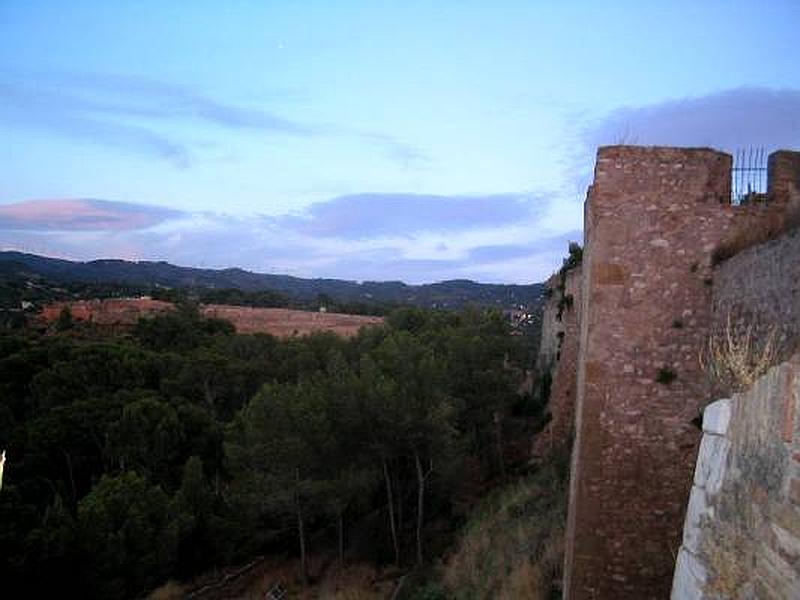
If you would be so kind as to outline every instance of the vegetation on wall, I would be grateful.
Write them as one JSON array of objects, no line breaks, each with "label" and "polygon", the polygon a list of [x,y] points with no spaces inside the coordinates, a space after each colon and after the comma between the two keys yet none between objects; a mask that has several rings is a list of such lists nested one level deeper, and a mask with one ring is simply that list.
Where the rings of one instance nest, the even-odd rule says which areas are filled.
[{"label": "vegetation on wall", "polygon": [[776,328],[772,328],[763,339],[756,339],[751,322],[743,330],[737,331],[729,314],[723,327],[710,335],[706,347],[700,352],[700,362],[716,392],[727,394],[748,389],[772,366],[777,362]]}]

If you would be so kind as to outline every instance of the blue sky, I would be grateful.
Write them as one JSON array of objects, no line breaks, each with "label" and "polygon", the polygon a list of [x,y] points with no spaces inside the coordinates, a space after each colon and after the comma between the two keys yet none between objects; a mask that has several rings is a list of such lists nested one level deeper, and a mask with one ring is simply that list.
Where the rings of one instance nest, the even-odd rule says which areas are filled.
[{"label": "blue sky", "polygon": [[542,280],[557,267],[570,239],[581,240],[582,203],[597,145],[621,142],[712,146],[730,150],[744,146],[800,148],[800,70],[796,61],[800,2],[703,2],[342,2],[108,2],[1,0],[0,15],[0,247],[83,260],[101,257],[166,260],[184,265],[214,267],[239,266],[258,271],[310,276],[426,282],[452,278],[518,283]]}]

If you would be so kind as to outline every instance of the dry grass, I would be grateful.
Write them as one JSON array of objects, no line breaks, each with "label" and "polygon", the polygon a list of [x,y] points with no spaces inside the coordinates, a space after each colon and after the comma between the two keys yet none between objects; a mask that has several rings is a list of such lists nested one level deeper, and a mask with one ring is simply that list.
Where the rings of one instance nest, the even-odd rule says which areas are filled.
[{"label": "dry grass", "polygon": [[546,468],[535,475],[511,485],[487,499],[468,524],[455,550],[444,565],[442,580],[449,597],[474,599],[493,598],[512,600],[545,600],[551,598],[560,580],[564,545],[564,531],[566,488],[562,477],[554,474],[555,469]]},{"label": "dry grass", "polygon": [[388,597],[388,589],[392,587],[390,582],[383,586],[378,583],[379,573],[374,567],[364,564],[355,564],[343,569],[335,569],[328,573],[320,583],[317,597],[321,599],[338,600],[378,600]]},{"label": "dry grass", "polygon": [[186,591],[185,587],[174,581],[170,580],[149,594],[148,600],[177,600],[185,597]]},{"label": "dry grass", "polygon": [[754,334],[753,325],[749,324],[741,334],[736,332],[729,313],[724,330],[710,336],[706,347],[700,356],[701,366],[715,385],[727,392],[736,392],[746,390],[777,361],[776,329],[773,327],[763,341],[759,342]]}]

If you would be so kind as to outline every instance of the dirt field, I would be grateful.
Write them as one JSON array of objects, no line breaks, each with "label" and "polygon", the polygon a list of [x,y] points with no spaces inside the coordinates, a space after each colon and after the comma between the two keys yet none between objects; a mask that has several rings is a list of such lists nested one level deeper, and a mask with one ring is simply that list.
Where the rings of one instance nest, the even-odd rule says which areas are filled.
[{"label": "dirt field", "polygon": [[255,308],[220,305],[201,306],[201,311],[205,316],[219,318],[231,321],[239,333],[254,333],[259,332],[268,333],[278,337],[302,336],[317,331],[331,331],[344,337],[351,337],[356,335],[361,327],[382,324],[384,319],[380,317],[304,311],[275,308]]},{"label": "dirt field", "polygon": [[140,317],[152,315],[174,309],[174,305],[168,302],[143,298],[135,298],[133,299],[97,299],[54,303],[44,307],[40,316],[46,323],[51,323],[57,320],[63,308],[69,307],[73,320],[91,322],[99,325],[118,326],[134,326]]},{"label": "dirt field", "polygon": [[[315,312],[274,308],[256,308],[222,305],[204,305],[199,308],[203,315],[228,320],[233,323],[238,333],[266,333],[279,337],[303,336],[318,331],[331,331],[344,337],[355,336],[361,327],[382,324],[384,319],[380,317]],[[175,309],[172,303],[146,298],[127,299],[86,300],[82,301],[54,303],[43,308],[41,318],[47,323],[55,323],[65,306],[69,307],[74,321],[86,321],[105,326],[132,327],[140,318]]]}]

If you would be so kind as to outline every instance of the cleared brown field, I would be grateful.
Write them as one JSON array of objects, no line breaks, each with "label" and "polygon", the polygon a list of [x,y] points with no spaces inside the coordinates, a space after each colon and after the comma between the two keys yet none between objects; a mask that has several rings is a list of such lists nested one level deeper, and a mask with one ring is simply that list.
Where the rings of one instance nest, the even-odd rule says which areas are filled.
[{"label": "cleared brown field", "polygon": [[166,312],[175,308],[172,303],[148,298],[130,298],[128,299],[95,299],[53,303],[43,307],[40,317],[47,323],[52,323],[58,319],[64,307],[68,307],[74,321],[86,321],[100,325],[117,326],[134,326],[140,317]]},{"label": "cleared brown field", "polygon": [[[204,316],[224,319],[232,322],[238,333],[265,333],[280,337],[302,336],[319,331],[329,331],[344,337],[351,337],[357,334],[361,327],[382,324],[385,320],[381,317],[315,312],[276,308],[256,308],[225,305],[202,305],[199,310]],[[64,307],[68,307],[75,321],[85,321],[105,326],[128,327],[135,325],[139,318],[175,309],[172,303],[144,298],[127,299],[97,299],[54,303],[43,308],[41,317],[45,323],[53,323],[58,319]]]},{"label": "cleared brown field", "polygon": [[219,318],[231,321],[239,333],[267,333],[279,337],[303,336],[318,331],[330,331],[344,337],[351,337],[356,335],[361,327],[382,324],[384,320],[382,317],[304,311],[278,308],[255,308],[224,305],[205,305],[200,310],[205,316]]}]

